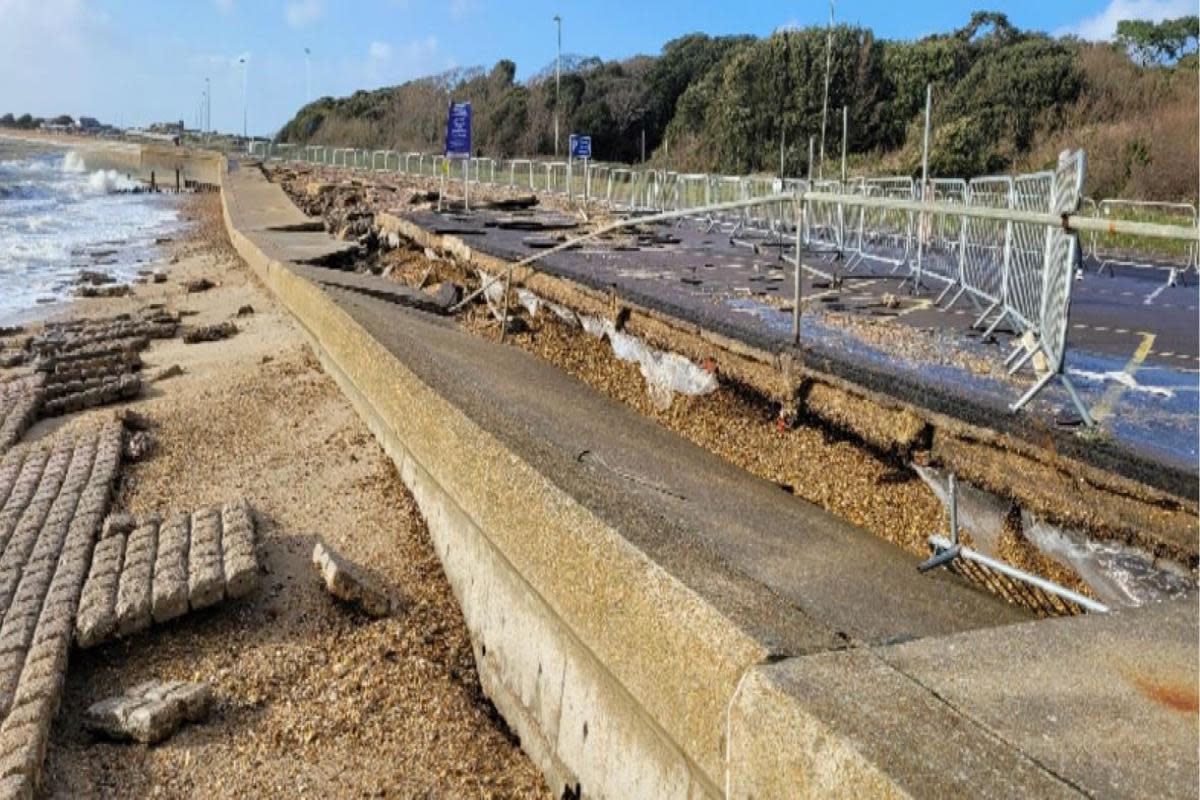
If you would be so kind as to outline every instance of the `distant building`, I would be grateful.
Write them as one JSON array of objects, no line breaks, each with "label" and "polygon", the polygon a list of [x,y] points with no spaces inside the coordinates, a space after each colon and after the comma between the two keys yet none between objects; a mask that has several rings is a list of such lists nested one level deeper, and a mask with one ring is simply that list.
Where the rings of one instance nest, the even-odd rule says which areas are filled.
[{"label": "distant building", "polygon": [[174,136],[182,135],[186,129],[183,121],[178,122],[166,122],[154,123],[149,126],[149,132]]},{"label": "distant building", "polygon": [[98,131],[103,127],[97,119],[89,117],[80,117],[78,121],[78,126],[81,131],[90,132],[94,132]]}]

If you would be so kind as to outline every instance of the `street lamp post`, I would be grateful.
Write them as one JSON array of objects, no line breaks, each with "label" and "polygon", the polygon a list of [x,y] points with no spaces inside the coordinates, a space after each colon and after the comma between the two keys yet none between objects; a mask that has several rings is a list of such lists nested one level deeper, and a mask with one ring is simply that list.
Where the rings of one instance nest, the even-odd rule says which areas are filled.
[{"label": "street lamp post", "polygon": [[818,178],[823,177],[823,165],[825,157],[826,124],[827,118],[830,81],[833,23],[834,25],[834,0],[830,0],[830,8],[829,25],[827,29],[826,56],[826,65],[824,85],[824,95],[822,111],[820,142],[820,151],[818,171]]},{"label": "street lamp post", "polygon": [[554,150],[556,158],[559,154],[560,108],[561,66],[562,32],[562,20],[561,16],[556,14],[553,18],[557,25],[556,83],[554,126]]},{"label": "street lamp post", "polygon": [[248,66],[246,57],[240,57],[239,62],[243,68],[243,138],[248,141]]},{"label": "street lamp post", "polygon": [[309,47],[304,48],[306,67],[306,102],[311,104],[312,100],[311,62],[311,51]]}]

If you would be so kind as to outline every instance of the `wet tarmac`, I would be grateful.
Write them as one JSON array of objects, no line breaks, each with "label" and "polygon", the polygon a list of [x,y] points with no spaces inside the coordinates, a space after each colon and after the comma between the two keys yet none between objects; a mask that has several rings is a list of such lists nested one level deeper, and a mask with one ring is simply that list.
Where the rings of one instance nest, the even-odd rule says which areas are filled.
[{"label": "wet tarmac", "polygon": [[[1043,438],[1049,429],[1060,447],[1128,476],[1192,496],[1196,495],[1200,346],[1195,275],[1186,286],[1166,287],[1166,271],[1117,269],[1115,275],[1098,274],[1095,262],[1085,262],[1081,278],[1074,283],[1067,369],[1088,408],[1102,420],[1103,436],[1073,436],[1078,422],[1065,391],[1054,383],[1018,415],[1007,409],[1034,381],[1031,371],[1009,379],[1001,364],[1013,345],[1011,332],[1000,331],[986,342],[971,327],[980,312],[965,299],[947,308],[933,305],[941,287],[934,284],[914,297],[902,283],[906,270],[865,260],[838,286],[806,270],[802,282],[802,346],[808,364],[936,411],[1009,432]],[[793,252],[787,243],[764,239],[732,241],[727,233],[705,230],[699,221],[646,227],[636,235],[625,233],[547,257],[537,268],[661,311],[774,353],[792,348]],[[523,223],[512,227],[513,215],[487,211],[449,214],[415,211],[404,214],[427,230],[459,237],[478,250],[513,262],[580,232],[561,229],[538,231]],[[805,253],[804,263],[824,272],[840,265],[829,254]]]}]

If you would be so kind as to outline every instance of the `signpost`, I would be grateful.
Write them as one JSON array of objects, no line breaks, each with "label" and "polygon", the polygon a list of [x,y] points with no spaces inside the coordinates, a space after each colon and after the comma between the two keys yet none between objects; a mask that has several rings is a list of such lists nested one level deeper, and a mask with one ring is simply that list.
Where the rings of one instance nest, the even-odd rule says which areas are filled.
[{"label": "signpost", "polygon": [[451,163],[454,158],[462,158],[464,165],[464,210],[469,210],[469,167],[471,155],[472,108],[470,101],[450,102],[447,120],[444,168],[441,182],[443,191],[439,193],[439,212],[441,208],[441,197],[444,193],[445,186]]},{"label": "signpost", "polygon": [[572,167],[574,160],[578,159],[584,161],[584,187],[583,194],[584,202],[588,202],[590,160],[592,159],[592,141],[590,135],[570,134],[569,139],[569,146],[567,180],[567,195],[569,200],[571,196],[572,176],[573,171]]}]

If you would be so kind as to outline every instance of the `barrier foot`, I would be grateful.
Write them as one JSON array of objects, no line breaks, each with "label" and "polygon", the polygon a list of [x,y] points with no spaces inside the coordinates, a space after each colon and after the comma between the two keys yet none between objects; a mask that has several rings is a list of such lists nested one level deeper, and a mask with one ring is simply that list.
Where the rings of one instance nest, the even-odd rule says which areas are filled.
[{"label": "barrier foot", "polygon": [[[946,286],[946,287],[933,302],[934,306],[939,306],[942,301],[951,290],[958,286],[958,282],[952,282]],[[955,294],[954,298],[956,301],[963,291],[961,288],[958,293]],[[952,305],[953,301],[949,304]]]},{"label": "barrier foot", "polygon": [[1089,428],[1095,426],[1095,421],[1077,393],[1077,391],[1069,377],[1060,373],[1059,376],[1060,380],[1066,389],[1084,425]]},{"label": "barrier foot", "polygon": [[1063,385],[1069,396],[1084,425],[1090,428],[1096,424],[1094,419],[1078,394],[1071,380],[1065,375],[1061,373],[1049,373],[1041,378],[1020,398],[1008,407],[1014,412],[1019,411],[1033,399],[1052,380],[1057,377]]},{"label": "barrier foot", "polygon": [[971,327],[972,329],[980,327],[991,313],[999,306],[999,302],[994,302],[989,306],[988,306],[976,320],[972,323]]},{"label": "barrier foot", "polygon": [[954,307],[958,301],[967,292],[965,287],[960,286],[959,290],[954,295],[946,305],[945,308],[949,309]]},{"label": "barrier foot", "polygon": [[1048,373],[1040,378],[1030,389],[1015,402],[1009,405],[1009,410],[1015,412],[1020,410],[1027,404],[1055,377],[1055,373]]},{"label": "barrier foot", "polygon": [[[1026,350],[1023,353],[1010,368],[1008,374],[1013,375],[1017,372],[1032,358],[1043,348],[1040,342],[1034,348]],[[1014,352],[1021,353],[1021,348]],[[1010,353],[1010,359],[1005,362],[1007,366],[1011,357]]]},{"label": "barrier foot", "polygon": [[1000,315],[992,322],[982,335],[985,339],[992,336],[1001,323],[1008,317],[1008,311],[1002,311]]},{"label": "barrier foot", "polygon": [[962,550],[961,546],[957,544],[945,549],[941,549],[936,552],[928,559],[920,564],[917,568],[919,572],[924,573],[945,565],[953,561],[961,555]]}]

